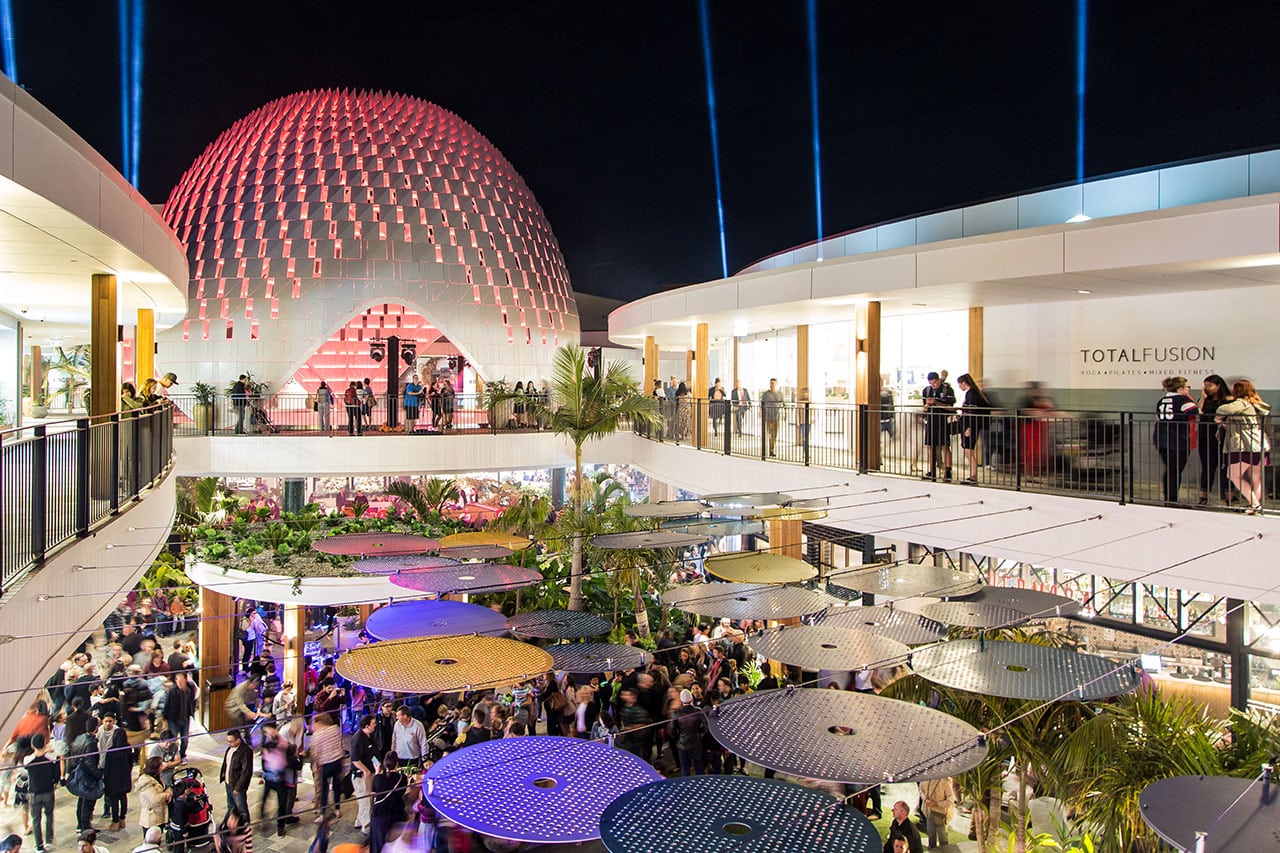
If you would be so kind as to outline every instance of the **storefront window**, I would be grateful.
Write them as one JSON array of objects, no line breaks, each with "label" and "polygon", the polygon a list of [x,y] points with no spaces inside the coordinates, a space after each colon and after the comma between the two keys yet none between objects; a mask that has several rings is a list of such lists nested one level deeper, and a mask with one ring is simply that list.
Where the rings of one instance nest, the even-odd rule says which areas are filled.
[{"label": "storefront window", "polygon": [[968,364],[968,316],[966,310],[933,313],[900,315],[883,318],[881,326],[881,373],[886,374],[897,405],[919,405],[921,389],[927,384],[927,374],[932,371],[947,370],[954,389],[957,376],[970,371]]},{"label": "storefront window", "polygon": [[856,365],[854,355],[854,324],[849,321],[811,326],[810,330],[809,351],[811,400],[816,403],[823,402],[845,404],[853,402],[855,398]]},{"label": "storefront window", "polygon": [[6,428],[16,425],[20,401],[19,389],[20,385],[20,341],[17,322],[5,316],[0,316],[0,428]]}]

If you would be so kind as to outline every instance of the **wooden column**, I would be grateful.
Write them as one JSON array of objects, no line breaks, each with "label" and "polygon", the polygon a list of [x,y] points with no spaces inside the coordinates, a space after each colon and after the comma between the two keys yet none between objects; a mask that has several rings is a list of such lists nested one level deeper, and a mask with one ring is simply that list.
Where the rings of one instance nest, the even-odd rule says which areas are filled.
[{"label": "wooden column", "polygon": [[[236,669],[232,636],[238,625],[234,598],[206,588],[201,588],[198,636],[197,640],[200,665],[204,679],[228,676],[234,677]],[[206,683],[197,684],[201,694],[202,723],[209,729],[221,729],[224,709],[223,702],[228,697],[224,691],[211,695]]]},{"label": "wooden column", "polygon": [[115,275],[95,273],[92,277],[91,308],[91,323],[90,416],[105,415],[116,411],[119,406],[120,391],[117,373],[117,289]]},{"label": "wooden column", "polygon": [[641,392],[646,395],[652,395],[654,381],[661,378],[659,374],[659,351],[654,336],[646,336],[644,340],[643,381]]},{"label": "wooden column", "polygon": [[709,332],[707,323],[698,323],[695,332],[694,386],[693,391],[695,403],[695,429],[697,433],[697,447],[705,446],[708,433],[709,406],[707,400],[710,388],[709,361]]},{"label": "wooden column", "polygon": [[802,538],[802,521],[798,519],[770,519],[768,525],[770,548],[770,553],[781,554],[798,559],[803,559]]},{"label": "wooden column", "polygon": [[[982,306],[969,307],[968,316],[968,371],[978,383],[980,387],[985,386],[984,369],[984,310]],[[980,465],[985,458],[985,453],[982,444],[982,438],[980,434],[974,448],[974,457]]]},{"label": "wooden column", "polygon": [[872,470],[878,469],[880,464],[880,433],[878,408],[880,404],[881,384],[880,356],[881,352],[881,303],[873,301],[857,307],[855,327],[856,367],[855,386],[855,402],[860,406],[867,407],[868,414],[855,423],[855,428],[866,429],[867,434],[854,444],[866,458],[859,460]]},{"label": "wooden column", "polygon": [[149,378],[155,378],[155,334],[154,311],[150,309],[137,309],[137,322],[134,341],[135,351],[135,383],[137,390],[141,392],[142,383]]},{"label": "wooden column", "polygon": [[31,368],[30,374],[31,404],[38,406],[44,383],[44,378],[41,347],[37,345],[30,346]]},{"label": "wooden column", "polygon": [[283,655],[282,680],[293,682],[297,699],[294,712],[301,713],[305,699],[305,669],[306,606],[285,603],[283,617]]},{"label": "wooden column", "polygon": [[804,431],[808,424],[807,418],[809,413],[805,411],[804,404],[813,402],[814,398],[810,390],[809,359],[809,325],[797,325],[796,330],[796,362],[797,368],[795,402],[796,406],[795,412],[796,432],[794,439],[799,447],[805,443]]},{"label": "wooden column", "polygon": [[968,361],[967,370],[981,385],[985,385],[984,368],[984,310],[982,306],[969,307],[968,318]]},{"label": "wooden column", "polygon": [[[801,392],[808,394],[810,387],[809,364],[809,325],[797,325],[796,330],[796,361],[797,367],[796,384],[797,400]],[[812,400],[812,395],[808,396]]]}]

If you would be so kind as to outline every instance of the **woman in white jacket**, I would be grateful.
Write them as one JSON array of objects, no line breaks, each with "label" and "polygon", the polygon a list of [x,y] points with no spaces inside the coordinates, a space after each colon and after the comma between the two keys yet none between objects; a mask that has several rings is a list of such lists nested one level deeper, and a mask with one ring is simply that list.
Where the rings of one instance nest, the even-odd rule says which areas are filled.
[{"label": "woman in white jacket", "polygon": [[167,808],[172,793],[165,788],[160,779],[160,769],[162,760],[158,755],[148,758],[144,770],[135,784],[134,791],[140,798],[140,810],[139,821],[145,837],[147,829],[152,827],[163,828],[168,821]]},{"label": "woman in white jacket", "polygon": [[1253,384],[1247,380],[1237,380],[1232,387],[1233,400],[1219,406],[1215,414],[1215,422],[1226,425],[1225,446],[1228,476],[1239,491],[1245,503],[1247,515],[1260,513],[1265,490],[1264,465],[1270,447],[1266,432],[1265,419],[1271,407],[1260,398]]}]

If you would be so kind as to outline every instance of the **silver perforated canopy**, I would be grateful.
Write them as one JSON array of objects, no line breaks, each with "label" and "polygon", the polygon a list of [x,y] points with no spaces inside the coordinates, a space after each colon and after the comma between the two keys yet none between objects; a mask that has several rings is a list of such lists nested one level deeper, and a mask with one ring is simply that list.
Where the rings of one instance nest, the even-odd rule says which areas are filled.
[{"label": "silver perforated canopy", "polygon": [[542,575],[535,570],[517,566],[489,563],[460,563],[456,565],[437,568],[397,572],[388,577],[393,585],[429,594],[448,594],[460,592],[495,591],[529,586],[543,580]]},{"label": "silver perforated canopy", "polygon": [[946,634],[946,627],[939,622],[909,611],[884,607],[867,607],[852,606],[843,608],[834,608],[820,615],[816,622],[825,626],[857,629],[889,638],[908,645],[921,645],[943,639]]},{"label": "silver perforated canopy", "polygon": [[804,625],[774,629],[748,635],[747,644],[758,656],[811,670],[851,671],[871,667],[885,667],[904,662],[909,650],[906,645],[892,639],[853,629],[812,625]]},{"label": "silver perforated canopy", "polygon": [[681,548],[691,547],[703,544],[709,540],[711,536],[696,532],[688,533],[664,529],[598,535],[590,540],[592,546],[606,550],[615,550]]},{"label": "silver perforated canopy", "polygon": [[1028,621],[1030,617],[1020,611],[992,604],[972,603],[964,598],[952,601],[937,602],[922,606],[920,610],[922,615],[947,625],[977,628],[1009,627],[1018,625]]},{"label": "silver perforated canopy", "polygon": [[983,587],[983,583],[976,574],[928,565],[906,564],[880,566],[872,564],[835,570],[830,573],[830,581],[852,590],[895,598],[920,597],[951,597],[975,593]]},{"label": "silver perforated canopy", "polygon": [[601,616],[583,611],[557,610],[527,612],[514,615],[506,620],[506,627],[514,633],[522,636],[546,639],[574,639],[604,635],[613,629],[613,623]]},{"label": "silver perforated canopy", "polygon": [[1072,598],[1038,590],[1004,587],[986,586],[973,595],[964,595],[964,602],[987,604],[1016,610],[1032,617],[1042,618],[1070,615],[1082,609],[1082,605]]},{"label": "silver perforated canopy", "polygon": [[623,512],[626,516],[634,518],[660,518],[664,519],[679,518],[689,518],[698,515],[707,510],[706,506],[698,501],[687,500],[683,501],[667,501],[643,504],[633,504],[623,507]]},{"label": "silver perforated canopy", "polygon": [[624,793],[607,808],[600,822],[602,840],[610,853],[708,853],[715,850],[736,853],[815,853],[822,850],[843,853],[877,853],[882,848],[878,833],[868,819],[854,807],[843,805],[828,793],[782,781],[743,776],[712,775],[667,779]]},{"label": "silver perforated canopy", "polygon": [[957,775],[979,764],[988,750],[977,729],[951,715],[912,703],[869,694],[816,688],[780,689],[734,697],[708,715],[708,727],[715,739],[731,751],[749,761],[789,775],[859,784],[893,781],[920,781]]},{"label": "silver perforated canopy", "polygon": [[552,658],[554,670],[582,674],[640,668],[646,665],[648,657],[645,649],[621,644],[599,643],[563,643],[546,647]]},{"label": "silver perforated canopy", "polygon": [[1134,690],[1139,680],[1131,666],[1119,666],[1106,658],[1079,653],[1071,649],[1007,641],[956,640],[914,651],[910,666],[920,676],[936,683],[973,693],[1010,698],[1034,700],[1074,699],[1092,700],[1110,697]]},{"label": "silver perforated canopy", "polygon": [[1243,778],[1208,776],[1177,776],[1157,781],[1147,786],[1139,796],[1139,809],[1144,820],[1158,836],[1179,849],[1188,851],[1194,849],[1197,832],[1207,832],[1206,853],[1234,853],[1238,851],[1272,851],[1280,849],[1280,803],[1275,780],[1267,788],[1259,781]]},{"label": "silver perforated canopy", "polygon": [[691,585],[668,590],[661,599],[670,606],[687,612],[720,618],[741,619],[778,619],[798,617],[822,611],[833,601],[824,594],[799,587],[736,583],[709,583]]}]

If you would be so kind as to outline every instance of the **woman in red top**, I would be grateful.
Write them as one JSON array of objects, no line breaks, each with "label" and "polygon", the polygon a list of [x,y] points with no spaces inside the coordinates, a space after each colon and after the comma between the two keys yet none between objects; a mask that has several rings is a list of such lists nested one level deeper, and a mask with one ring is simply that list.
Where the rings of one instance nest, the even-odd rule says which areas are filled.
[{"label": "woman in red top", "polygon": [[50,733],[50,720],[48,708],[44,700],[36,700],[19,720],[9,738],[7,743],[11,744],[20,738],[25,737],[29,738],[36,733],[43,734],[48,740]]}]

